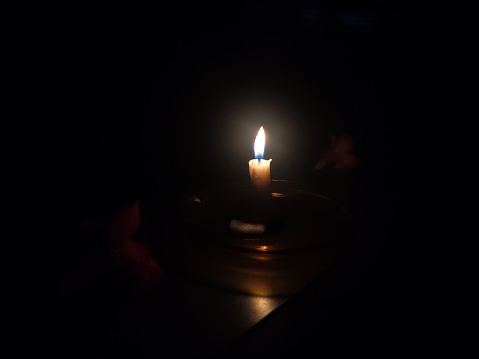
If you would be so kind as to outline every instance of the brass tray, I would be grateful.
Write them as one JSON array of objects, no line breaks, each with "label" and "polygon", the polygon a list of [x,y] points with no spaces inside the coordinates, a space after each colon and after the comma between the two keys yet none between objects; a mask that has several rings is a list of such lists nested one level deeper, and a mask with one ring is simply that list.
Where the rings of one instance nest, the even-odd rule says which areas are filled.
[{"label": "brass tray", "polygon": [[[177,211],[164,223],[161,233],[161,244],[158,249],[166,261],[165,265],[186,275],[212,285],[249,294],[265,296],[288,296],[300,290],[339,259],[351,242],[352,222],[348,213],[342,206],[329,198],[309,189],[303,184],[285,180],[272,180],[266,201],[262,200],[258,202],[256,194],[249,182],[232,183],[205,190],[192,196],[179,206]],[[231,220],[259,220],[265,223],[266,232],[257,234],[239,233],[230,228]]]}]

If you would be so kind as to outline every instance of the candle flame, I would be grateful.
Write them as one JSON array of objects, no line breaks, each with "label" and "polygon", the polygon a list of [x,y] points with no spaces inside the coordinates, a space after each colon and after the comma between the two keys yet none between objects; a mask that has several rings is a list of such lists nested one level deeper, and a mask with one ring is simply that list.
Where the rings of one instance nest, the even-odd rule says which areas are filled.
[{"label": "candle flame", "polygon": [[265,146],[265,135],[263,127],[261,126],[256,137],[254,144],[254,148],[255,158],[258,159],[263,159]]}]

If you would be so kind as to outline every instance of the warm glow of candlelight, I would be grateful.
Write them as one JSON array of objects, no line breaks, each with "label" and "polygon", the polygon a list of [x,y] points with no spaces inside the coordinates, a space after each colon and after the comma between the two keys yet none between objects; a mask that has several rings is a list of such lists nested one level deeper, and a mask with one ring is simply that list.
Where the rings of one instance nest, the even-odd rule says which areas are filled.
[{"label": "warm glow of candlelight", "polygon": [[263,159],[265,147],[265,133],[263,127],[261,126],[256,137],[254,144],[254,148],[255,158],[258,159]]},{"label": "warm glow of candlelight", "polygon": [[259,130],[254,143],[255,159],[251,159],[249,162],[249,169],[250,177],[255,187],[263,192],[269,191],[270,181],[270,165],[271,159],[267,160],[263,159],[265,148],[265,133],[262,125]]}]

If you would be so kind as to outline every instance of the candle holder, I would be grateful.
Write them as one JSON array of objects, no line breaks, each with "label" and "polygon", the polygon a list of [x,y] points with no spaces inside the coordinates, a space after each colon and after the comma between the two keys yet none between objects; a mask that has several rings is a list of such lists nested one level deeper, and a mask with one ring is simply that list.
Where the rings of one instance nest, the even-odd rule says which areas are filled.
[{"label": "candle holder", "polygon": [[[199,192],[180,205],[162,229],[162,240],[158,250],[166,260],[166,265],[199,280],[225,288],[255,295],[272,296],[290,295],[300,290],[331,265],[338,260],[351,243],[352,222],[348,212],[337,202],[310,189],[305,184],[284,180],[272,180],[266,198],[260,198],[259,203],[257,193],[249,181],[232,183]],[[231,229],[232,220],[244,223],[261,223],[264,227],[263,233],[242,233]]]}]

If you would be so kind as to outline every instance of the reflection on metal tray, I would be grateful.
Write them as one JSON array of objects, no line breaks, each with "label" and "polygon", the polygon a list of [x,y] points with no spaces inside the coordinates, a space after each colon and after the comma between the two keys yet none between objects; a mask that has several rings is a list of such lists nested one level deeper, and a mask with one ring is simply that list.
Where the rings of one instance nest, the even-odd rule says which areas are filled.
[{"label": "reflection on metal tray", "polygon": [[[228,184],[223,186],[205,190],[191,197],[183,204],[174,221],[169,221],[169,237],[164,248],[172,265],[197,279],[229,289],[256,295],[271,296],[290,295],[300,290],[337,260],[350,243],[351,222],[347,213],[339,204],[320,194],[310,191],[300,183],[276,180],[271,182],[271,190],[267,197],[266,202],[258,203],[256,194],[249,182]],[[266,224],[266,232],[258,234],[246,234],[236,232],[230,229],[229,223],[234,219],[255,220],[259,219]]]},{"label": "reflection on metal tray", "polygon": [[[323,246],[335,239],[341,237],[348,226],[348,216],[344,209],[328,198],[301,188],[299,184],[286,181],[271,181],[271,196],[265,201],[257,202],[254,190],[247,183],[236,183],[202,192],[190,198],[186,203],[184,217],[188,227],[188,236],[190,241],[211,241],[220,246],[254,250],[262,252],[275,252],[285,250],[303,249],[313,246]],[[260,218],[255,221],[266,223],[266,232],[259,234],[245,234],[236,232],[230,229],[229,225],[231,220],[254,220],[255,212],[260,211],[256,216]]]}]

